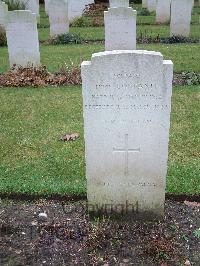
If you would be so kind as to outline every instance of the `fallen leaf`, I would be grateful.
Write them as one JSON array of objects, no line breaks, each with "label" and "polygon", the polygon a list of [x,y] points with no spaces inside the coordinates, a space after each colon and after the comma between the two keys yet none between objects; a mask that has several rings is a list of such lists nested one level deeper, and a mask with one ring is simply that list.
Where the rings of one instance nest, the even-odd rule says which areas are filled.
[{"label": "fallen leaf", "polygon": [[71,134],[67,134],[61,137],[60,140],[63,141],[75,141],[78,137],[79,139],[80,134],[79,136],[79,133],[73,133]]},{"label": "fallen leaf", "polygon": [[20,250],[15,250],[15,253],[19,255],[20,254],[23,252]]},{"label": "fallen leaf", "polygon": [[191,264],[189,260],[186,260],[184,264],[186,266],[191,266]]},{"label": "fallen leaf", "polygon": [[200,207],[200,203],[198,202],[190,202],[185,200],[184,203],[185,204],[188,206],[191,206]]}]

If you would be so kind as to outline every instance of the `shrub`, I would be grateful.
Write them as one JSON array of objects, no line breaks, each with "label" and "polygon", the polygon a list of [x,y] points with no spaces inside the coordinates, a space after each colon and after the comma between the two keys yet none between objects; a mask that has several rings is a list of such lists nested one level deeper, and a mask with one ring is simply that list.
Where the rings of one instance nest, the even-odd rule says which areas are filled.
[{"label": "shrub", "polygon": [[8,9],[9,11],[18,10],[25,10],[25,2],[21,2],[20,0],[4,0],[4,2],[8,5]]},{"label": "shrub", "polygon": [[83,16],[81,17],[76,19],[72,21],[72,24],[71,22],[70,26],[77,27],[90,27],[88,26],[95,27],[100,27],[104,26],[104,19],[102,17],[98,16],[94,17],[96,16],[89,17]]},{"label": "shrub", "polygon": [[78,18],[73,20],[71,24],[71,26],[76,27],[85,27],[89,26],[89,24],[88,20],[84,17],[80,17]]},{"label": "shrub", "polygon": [[102,16],[105,10],[107,10],[107,6],[103,4],[91,4],[87,5],[84,11],[84,15],[89,16]]},{"label": "shrub", "polygon": [[160,41],[163,43],[169,44],[178,43],[195,43],[200,41],[198,40],[192,39],[187,37],[181,36],[173,36],[168,38],[164,38]]},{"label": "shrub", "polygon": [[187,85],[199,85],[200,83],[200,73],[190,72],[183,72],[182,75],[183,75],[183,79],[184,79]]},{"label": "shrub", "polygon": [[146,8],[142,8],[142,9],[138,11],[138,15],[143,16],[149,16],[151,14]]},{"label": "shrub", "polygon": [[6,33],[4,29],[5,28],[0,27],[0,46],[6,46],[7,44]]},{"label": "shrub", "polygon": [[82,39],[79,34],[71,33],[68,33],[64,34],[58,35],[53,38],[52,38],[50,42],[55,45],[62,44],[80,44],[82,41]]},{"label": "shrub", "polygon": [[93,17],[91,21],[90,26],[95,27],[100,27],[104,26],[104,20],[100,17]]}]

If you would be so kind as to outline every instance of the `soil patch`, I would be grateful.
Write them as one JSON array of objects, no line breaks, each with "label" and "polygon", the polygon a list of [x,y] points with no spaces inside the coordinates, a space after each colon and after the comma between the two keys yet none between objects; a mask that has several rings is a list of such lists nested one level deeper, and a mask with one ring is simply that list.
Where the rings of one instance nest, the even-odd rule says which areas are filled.
[{"label": "soil patch", "polygon": [[[200,225],[200,208],[198,204],[186,204],[169,200],[166,201],[165,212],[165,217],[162,221],[152,222],[113,220],[108,218],[91,220],[87,213],[85,201],[79,201],[73,202],[67,201],[45,200],[43,199],[30,202],[9,200],[1,200],[0,211],[0,259],[1,265],[105,265],[155,265],[163,266],[172,265],[188,265],[189,261],[193,265],[199,265],[200,255],[198,229]],[[40,213],[47,213],[47,219],[38,217]]]}]

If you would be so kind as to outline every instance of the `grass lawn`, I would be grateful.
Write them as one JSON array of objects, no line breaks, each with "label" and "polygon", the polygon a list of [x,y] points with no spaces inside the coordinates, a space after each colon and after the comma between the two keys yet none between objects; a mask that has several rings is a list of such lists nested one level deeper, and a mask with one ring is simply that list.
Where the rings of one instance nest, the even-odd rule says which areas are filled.
[{"label": "grass lawn", "polygon": [[[65,63],[70,65],[72,63],[78,65],[84,60],[90,60],[92,53],[104,51],[104,45],[99,45],[94,44],[92,45],[59,45],[55,46],[51,45],[40,45],[41,63],[47,67],[49,71],[54,72],[58,71],[60,67],[64,65]],[[178,72],[187,71],[191,71],[200,72],[200,52],[199,54],[200,44],[175,44],[171,45],[159,44],[141,44],[136,47],[140,49],[159,51],[163,54],[165,59],[171,59],[174,63],[174,71]],[[0,73],[1,73],[9,69],[9,65],[7,47],[0,47],[1,59],[0,69]]]},{"label": "grass lawn", "polygon": [[[0,88],[0,193],[18,193],[46,195],[57,194],[77,194],[86,193],[85,165],[84,152],[82,106],[81,86],[70,86],[69,87],[47,88]],[[167,183],[167,192],[178,194],[198,194],[200,190],[200,129],[200,86],[184,86],[182,87],[174,87],[173,96],[172,115]],[[73,64],[78,65],[84,60],[88,60],[94,52],[104,51],[104,45],[93,44],[75,45],[60,45],[56,46],[40,44],[41,64],[48,66],[48,71],[57,72],[61,66]],[[159,51],[164,55],[164,59],[171,59],[174,63],[174,72],[192,71],[200,72],[200,61],[199,44],[140,44],[136,49],[141,49]],[[143,35],[169,37],[169,25],[146,25],[155,23],[155,13],[149,16],[138,16],[138,23],[137,32],[138,36]],[[104,39],[103,27],[93,27],[79,28],[71,27],[71,32],[80,33],[84,39]],[[44,13],[44,6],[41,8],[41,26],[39,30],[40,40],[45,40],[49,38],[48,18]],[[0,47],[0,73],[9,69],[8,52],[6,47]],[[191,34],[195,38],[199,37],[198,24],[199,8],[195,8],[193,12]],[[63,134],[79,132],[81,137],[76,141],[65,143],[58,141],[59,137]],[[141,5],[136,5],[137,10],[141,10]]]},{"label": "grass lawn", "polygon": [[[0,193],[9,193],[48,194],[56,193],[63,194],[82,193],[86,193],[86,187],[84,157],[83,127],[82,112],[81,87],[72,86],[74,87],[42,88],[36,89],[32,88],[16,89],[12,88],[0,89],[0,96],[1,101],[0,110],[0,159],[1,163],[0,170]],[[170,147],[167,184],[167,192],[179,194],[182,193],[192,194],[199,193],[200,189],[199,176],[200,178],[200,159],[199,155],[200,145],[200,113],[199,109],[200,87],[196,86],[185,87],[174,87],[173,99],[172,122],[170,138]],[[78,132],[82,135],[77,141],[65,143],[58,141],[59,137],[63,134],[71,132]]]},{"label": "grass lawn", "polygon": [[[155,38],[159,35],[162,38],[166,38],[170,36],[170,29],[169,25],[143,25],[139,24],[138,26],[137,24],[137,37],[142,37],[140,36],[146,37],[146,36],[150,37]],[[75,33],[80,34],[83,40],[104,40],[105,38],[104,27],[71,27],[70,30],[71,33]],[[39,37],[40,41],[44,41],[48,39],[49,39],[50,33],[49,34],[50,30],[49,28],[39,28]],[[190,37],[195,39],[199,38],[199,24],[192,24],[191,26],[191,30]]]}]

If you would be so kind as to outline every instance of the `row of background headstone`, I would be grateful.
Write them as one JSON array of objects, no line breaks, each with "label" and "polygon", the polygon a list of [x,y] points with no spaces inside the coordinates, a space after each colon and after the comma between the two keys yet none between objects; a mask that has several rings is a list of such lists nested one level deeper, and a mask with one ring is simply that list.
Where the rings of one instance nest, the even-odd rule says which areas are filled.
[{"label": "row of background headstone", "polygon": [[[185,37],[189,36],[190,28],[191,14],[192,8],[194,4],[194,0],[152,0],[143,1],[143,6],[147,7],[150,10],[156,10],[156,23],[165,23],[169,22],[171,14],[170,35],[180,35]],[[52,36],[69,32],[69,21],[77,17],[80,17],[86,5],[95,1],[89,0],[81,0],[79,3],[75,0],[45,0],[45,7],[46,11],[49,15],[50,25],[50,35]],[[39,21],[39,0],[19,0],[26,3],[26,9],[31,11],[37,15],[37,21]],[[125,7],[129,6],[129,1],[125,0],[110,0],[110,7],[116,7],[120,5]],[[1,14],[0,19],[0,25],[3,24],[4,17],[3,13],[6,13],[6,6],[1,4],[0,10]]]},{"label": "row of background headstone", "polygon": [[[37,29],[37,20],[38,16],[29,11],[7,11],[7,7],[4,3],[0,2],[0,12],[6,21],[6,29],[10,64],[11,66],[15,64],[25,66],[27,65],[27,60],[34,66],[40,63],[38,34]],[[129,7],[129,0],[110,0],[110,7],[105,13],[105,50],[132,50],[136,49],[136,11]],[[171,35],[177,35],[188,36],[190,27],[191,13],[193,4],[193,0],[172,0],[171,15]],[[52,36],[69,32],[68,5],[66,0],[50,0],[48,4],[48,9],[50,24],[50,32]],[[167,5],[163,5],[163,10]],[[165,4],[168,0],[164,0]],[[82,5],[82,12],[84,8]]]},{"label": "row of background headstone", "polygon": [[147,8],[150,12],[155,11],[156,13],[156,22],[159,23],[166,23],[170,21],[170,16],[171,18],[170,29],[171,29],[170,33],[171,37],[172,35],[189,36],[190,31],[191,13],[192,9],[194,5],[194,0],[143,0],[142,3],[143,7]]}]

